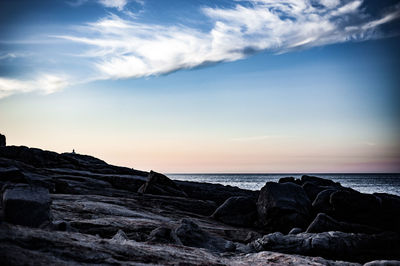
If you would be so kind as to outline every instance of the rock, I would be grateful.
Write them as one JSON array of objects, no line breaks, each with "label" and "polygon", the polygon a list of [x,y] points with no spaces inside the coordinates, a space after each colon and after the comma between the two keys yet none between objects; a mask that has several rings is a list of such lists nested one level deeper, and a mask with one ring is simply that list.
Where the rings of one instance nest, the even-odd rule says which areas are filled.
[{"label": "rock", "polygon": [[175,229],[175,233],[180,240],[183,245],[193,247],[204,248],[214,252],[229,252],[235,250],[235,246],[233,242],[224,239],[219,237],[213,236],[203,230],[195,223],[189,219],[182,219],[180,226]]},{"label": "rock", "polygon": [[227,186],[219,184],[201,183],[197,182],[185,181],[181,181],[175,180],[174,182],[189,196],[187,197],[208,201],[213,201],[219,205],[223,204],[227,199],[231,197],[240,196],[252,198],[256,201],[258,197],[259,191],[253,191],[227,185]]},{"label": "rock", "polygon": [[33,227],[38,227],[44,223],[50,221],[50,206],[51,202],[48,190],[41,187],[32,187],[25,185],[19,185],[6,188],[3,193],[2,199],[2,203],[5,221],[15,224]]},{"label": "rock", "polygon": [[388,230],[400,232],[400,196],[392,195],[384,193],[375,193],[374,196],[378,197],[381,202],[380,209],[380,216],[378,220],[379,226]]},{"label": "rock", "polygon": [[396,233],[384,233],[371,235],[365,234],[359,234],[339,232],[333,232],[315,233],[302,233],[295,235],[284,235],[279,232],[269,234],[251,243],[251,244],[256,251],[261,251],[266,250],[293,254],[297,254],[315,256],[321,256],[328,259],[335,259],[362,262],[378,259],[396,259],[400,258],[400,236]]},{"label": "rock", "polygon": [[303,232],[303,229],[299,228],[293,228],[293,230],[292,228],[288,234],[298,234]]},{"label": "rock", "polygon": [[15,183],[26,183],[27,181],[23,173],[17,168],[13,166],[9,166],[11,167],[0,167],[0,184],[8,182]]},{"label": "rock", "polygon": [[118,230],[118,231],[112,238],[112,240],[120,242],[129,241],[129,239],[126,235],[123,230]]},{"label": "rock", "polygon": [[325,187],[316,185],[313,183],[309,182],[305,182],[302,186],[304,190],[309,198],[311,202],[313,202],[318,194],[329,187]]},{"label": "rock", "polygon": [[369,234],[381,232],[379,229],[370,227],[365,225],[356,224],[352,224],[344,222],[337,221],[331,217],[330,217],[324,213],[319,213],[312,223],[309,226],[306,231],[308,233],[316,233],[332,231],[337,231],[353,233],[365,233]]},{"label": "rock", "polygon": [[251,198],[239,196],[237,197],[232,197],[228,199],[220,206],[218,208],[212,215],[212,217],[227,224],[239,226],[249,227],[253,226],[257,218],[257,209],[255,201]]},{"label": "rock", "polygon": [[400,266],[400,261],[398,260],[376,260],[364,264],[364,266]]},{"label": "rock", "polygon": [[310,210],[311,204],[309,199],[301,186],[291,183],[284,183],[280,184],[271,182],[267,182],[265,186],[261,189],[259,198],[257,204],[258,215],[261,224],[271,231],[279,231],[287,234],[291,228],[298,227],[303,228],[307,227],[310,216]]},{"label": "rock", "polygon": [[289,183],[287,182],[294,183],[300,185],[301,185],[301,181],[302,180],[296,179],[293,177],[282,177],[284,178],[280,178],[278,182],[279,183]]},{"label": "rock", "polygon": [[6,139],[5,135],[0,134],[0,147],[5,147],[6,145]]},{"label": "rock", "polygon": [[348,222],[369,225],[375,227],[380,227],[381,223],[380,221],[381,219],[380,215],[381,213],[381,200],[377,197],[373,195],[356,192],[342,191],[336,191],[331,194],[330,199],[330,203],[333,209],[332,216],[337,219]]},{"label": "rock", "polygon": [[332,180],[322,178],[313,176],[304,175],[301,177],[301,181],[303,185],[304,184],[307,182],[312,183],[317,186],[331,186],[335,187],[336,186],[340,186],[340,183],[332,181]]},{"label": "rock", "polygon": [[182,197],[187,197],[187,194],[183,191],[170,179],[164,175],[161,174],[153,171],[152,170],[149,174],[147,182],[139,188],[138,192],[140,193],[147,194],[162,195]]},{"label": "rock", "polygon": [[331,214],[333,211],[333,207],[330,202],[330,197],[332,193],[337,191],[339,190],[335,189],[329,188],[331,189],[326,189],[322,191],[319,193],[318,194],[312,204],[312,207],[314,214],[321,213]]},{"label": "rock", "polygon": [[182,243],[175,233],[174,231],[169,228],[163,227],[158,227],[152,231],[147,239],[148,242],[159,243],[165,243],[182,245]]}]

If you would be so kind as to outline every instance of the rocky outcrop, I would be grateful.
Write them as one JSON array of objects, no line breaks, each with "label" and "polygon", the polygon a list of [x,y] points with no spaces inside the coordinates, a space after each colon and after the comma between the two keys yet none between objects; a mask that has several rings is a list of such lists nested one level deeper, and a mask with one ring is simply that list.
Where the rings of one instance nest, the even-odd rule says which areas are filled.
[{"label": "rocky outcrop", "polygon": [[146,194],[163,195],[168,196],[187,197],[187,194],[176,185],[174,181],[171,180],[167,177],[166,176],[156,172],[152,171],[149,174],[147,182],[140,187],[138,191],[140,193]]},{"label": "rocky outcrop", "polygon": [[279,183],[267,182],[265,186],[261,190],[257,205],[258,214],[260,223],[269,231],[279,231],[287,234],[292,228],[297,227],[304,228],[308,225],[310,217],[310,211],[311,205],[310,201],[302,187],[291,182],[285,183]]},{"label": "rocky outcrop", "polygon": [[217,209],[212,215],[213,218],[220,221],[231,225],[249,227],[253,226],[257,218],[257,209],[255,201],[251,198],[238,196],[240,197],[232,197],[228,199],[220,206]]},{"label": "rocky outcrop", "polygon": [[2,199],[2,205],[4,217],[4,220],[9,223],[34,227],[38,227],[43,224],[50,221],[50,204],[51,202],[48,190],[46,188],[38,187],[33,187],[26,185],[20,185],[18,186],[11,186],[3,188]]},{"label": "rocky outcrop", "polygon": [[378,233],[381,231],[379,229],[364,225],[358,224],[354,224],[343,222],[338,221],[327,215],[323,213],[319,213],[312,223],[308,227],[306,231],[308,233],[318,233],[332,231],[337,231],[353,233],[365,233],[369,234]]},{"label": "rocky outcrop", "polygon": [[[330,261],[326,258],[341,259],[362,262],[372,259],[398,259],[397,245],[400,237],[394,233],[380,233],[386,230],[395,230],[399,222],[400,197],[387,194],[365,195],[328,180],[312,177],[282,179],[279,183],[269,183],[260,191],[250,191],[230,186],[171,180],[164,175],[153,172],[149,173],[127,168],[109,165],[103,161],[90,156],[68,153],[61,154],[24,147],[8,146],[0,148],[0,180],[2,204],[0,210],[0,265],[44,265],[119,264],[130,265],[151,264],[228,265],[300,264],[311,265],[356,265],[351,263]],[[367,205],[347,204],[349,200],[356,202],[364,199],[371,200],[372,209],[368,209]],[[278,231],[287,233],[291,229],[291,235],[267,234]],[[317,215],[317,210],[324,210],[324,214]],[[311,206],[309,198],[316,197]],[[332,230],[339,230],[348,232],[327,232]],[[319,233],[302,233],[306,230]],[[352,211],[345,210],[346,203]],[[346,192],[334,196],[338,192]],[[372,214],[364,213],[372,210]]]},{"label": "rocky outcrop", "polygon": [[299,254],[313,256],[321,256],[327,258],[353,261],[366,262],[370,260],[378,258],[393,259],[398,259],[400,256],[400,243],[398,233],[365,234],[346,233],[331,231],[332,232],[314,233],[302,233],[294,235],[284,235],[280,232],[269,234],[251,243],[251,246],[258,251],[268,250],[292,254]]}]

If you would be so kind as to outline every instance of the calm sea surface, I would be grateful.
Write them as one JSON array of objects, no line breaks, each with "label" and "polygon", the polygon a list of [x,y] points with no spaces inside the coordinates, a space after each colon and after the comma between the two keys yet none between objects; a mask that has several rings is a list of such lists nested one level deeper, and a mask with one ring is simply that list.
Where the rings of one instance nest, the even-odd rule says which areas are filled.
[{"label": "calm sea surface", "polygon": [[[350,187],[361,192],[368,193],[382,192],[386,193],[395,194],[400,196],[400,174],[311,174],[313,175],[334,180],[341,183],[343,186]],[[292,176],[296,178],[300,178],[302,174],[167,174],[171,179],[193,181],[198,182],[219,183],[219,184],[235,186],[240,188],[252,190],[258,190],[262,188],[266,182],[270,181],[277,182],[282,177]]]}]

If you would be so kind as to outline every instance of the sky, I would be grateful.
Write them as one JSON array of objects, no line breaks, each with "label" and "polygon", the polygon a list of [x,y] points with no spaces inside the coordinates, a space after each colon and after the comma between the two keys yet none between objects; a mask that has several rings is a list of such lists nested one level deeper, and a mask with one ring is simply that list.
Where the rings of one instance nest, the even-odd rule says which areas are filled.
[{"label": "sky", "polygon": [[400,5],[398,1],[350,0],[190,0],[39,0],[1,0],[0,5],[0,133],[7,135],[7,145],[22,145],[60,152],[72,152],[92,155],[112,164],[167,173],[313,173],[400,172]]}]

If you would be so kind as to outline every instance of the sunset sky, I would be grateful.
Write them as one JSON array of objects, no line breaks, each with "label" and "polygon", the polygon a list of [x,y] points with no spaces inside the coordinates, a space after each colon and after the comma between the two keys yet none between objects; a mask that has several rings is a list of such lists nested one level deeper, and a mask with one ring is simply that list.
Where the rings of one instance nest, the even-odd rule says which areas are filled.
[{"label": "sunset sky", "polygon": [[73,148],[78,153],[92,155],[113,164],[168,173],[188,172],[205,173],[247,173],[400,172],[400,5],[398,1],[304,0],[252,0],[248,1],[212,0],[114,0],[1,0],[0,5],[0,133],[7,135],[7,145],[22,145],[60,152],[70,152]]}]

